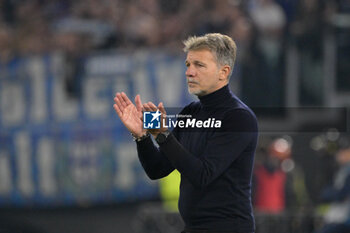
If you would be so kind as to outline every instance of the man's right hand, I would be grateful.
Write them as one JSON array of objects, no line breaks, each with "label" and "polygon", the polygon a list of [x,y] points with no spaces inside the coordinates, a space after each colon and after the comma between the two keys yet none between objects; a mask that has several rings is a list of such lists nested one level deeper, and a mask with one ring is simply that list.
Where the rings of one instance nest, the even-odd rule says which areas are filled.
[{"label": "man's right hand", "polygon": [[143,128],[142,115],[142,103],[139,95],[136,95],[135,100],[135,105],[133,104],[124,92],[120,93],[116,93],[116,95],[114,99],[115,104],[113,106],[118,115],[123,123],[126,127],[134,136],[139,137],[143,136],[146,132],[146,129]]}]

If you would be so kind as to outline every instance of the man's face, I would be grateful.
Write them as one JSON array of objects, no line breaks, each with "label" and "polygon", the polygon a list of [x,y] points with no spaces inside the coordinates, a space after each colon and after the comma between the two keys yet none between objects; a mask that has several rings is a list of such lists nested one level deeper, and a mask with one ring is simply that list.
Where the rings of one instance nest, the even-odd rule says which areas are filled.
[{"label": "man's face", "polygon": [[227,79],[224,72],[222,72],[222,68],[217,64],[216,59],[212,53],[206,49],[198,50],[189,51],[185,62],[187,67],[186,74],[187,81],[188,85],[188,89],[189,93],[199,96],[202,96],[213,92],[219,89],[227,83]]}]

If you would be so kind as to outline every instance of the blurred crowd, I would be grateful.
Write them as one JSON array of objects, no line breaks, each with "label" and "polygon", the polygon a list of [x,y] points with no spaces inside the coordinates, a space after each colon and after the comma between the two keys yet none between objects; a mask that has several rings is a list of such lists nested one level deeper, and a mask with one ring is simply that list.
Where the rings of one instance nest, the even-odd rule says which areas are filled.
[{"label": "blurred crowd", "polygon": [[[133,50],[142,48],[149,49],[160,48],[171,53],[182,53],[182,41],[191,35],[199,35],[211,32],[218,32],[230,35],[234,38],[238,46],[238,61],[234,71],[234,77],[244,77],[241,82],[241,96],[247,104],[257,106],[265,106],[267,102],[271,106],[283,106],[284,98],[283,90],[285,65],[286,46],[292,43],[306,55],[301,58],[317,68],[321,58],[320,54],[324,32],[330,29],[332,18],[336,12],[350,10],[349,1],[345,0],[322,1],[318,0],[196,0],[189,1],[181,0],[164,1],[160,0],[79,0],[74,1],[66,0],[0,0],[0,63],[5,64],[10,62],[13,58],[36,54],[47,54],[54,51],[58,51],[65,55],[71,66],[78,67],[77,62],[79,58],[92,51],[100,50],[123,49]],[[306,82],[304,99],[317,104],[319,99],[319,88],[309,86]]]},{"label": "blurred crowd", "polygon": [[257,32],[259,36],[259,42],[263,50],[270,50],[268,55],[271,62],[275,61],[280,44],[273,43],[277,41],[282,42],[281,37],[287,34],[299,37],[303,35],[302,41],[307,40],[307,35],[318,33],[325,28],[322,23],[327,20],[329,15],[338,8],[338,1],[328,1],[308,0],[304,1],[292,0],[287,1],[279,0],[195,0],[191,1],[177,0],[168,1],[154,0],[79,0],[75,1],[63,0],[0,0],[0,49],[1,59],[5,60],[14,54],[32,54],[43,53],[58,49],[71,52],[83,52],[87,50],[122,48],[158,47],[179,48],[183,39],[190,35],[197,35],[209,32],[219,32],[231,35],[237,42],[243,46],[253,40]]}]

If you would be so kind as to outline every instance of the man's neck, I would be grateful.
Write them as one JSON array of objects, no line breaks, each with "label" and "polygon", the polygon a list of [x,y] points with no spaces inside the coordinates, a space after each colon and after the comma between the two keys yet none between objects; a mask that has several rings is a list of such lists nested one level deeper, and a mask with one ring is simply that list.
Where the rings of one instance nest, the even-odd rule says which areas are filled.
[{"label": "man's neck", "polygon": [[217,91],[218,90],[222,88],[228,84],[229,83],[226,83],[222,84],[218,86],[214,89],[209,92],[202,93],[196,94],[194,94],[198,97],[202,97],[210,94]]}]

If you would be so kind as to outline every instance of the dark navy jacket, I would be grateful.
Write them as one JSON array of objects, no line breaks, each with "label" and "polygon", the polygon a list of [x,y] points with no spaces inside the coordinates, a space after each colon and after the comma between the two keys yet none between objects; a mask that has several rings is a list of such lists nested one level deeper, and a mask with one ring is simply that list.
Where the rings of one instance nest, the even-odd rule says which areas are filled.
[{"label": "dark navy jacket", "polygon": [[229,90],[228,85],[214,92],[199,98],[200,101],[189,104],[181,111],[181,115],[190,115],[198,120],[214,119],[222,122],[221,128],[197,128],[191,129],[175,128],[165,141],[157,148],[149,138],[137,143],[137,148],[140,161],[148,176],[152,179],[158,179],[166,176],[176,168],[181,174],[179,206],[180,213],[188,229],[205,229],[211,231],[226,231],[240,233],[247,233],[254,232],[254,220],[251,202],[251,181],[254,157],[258,137],[257,121],[254,113]]}]

